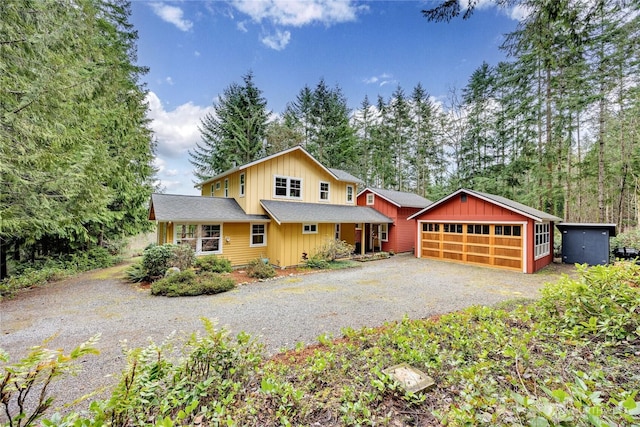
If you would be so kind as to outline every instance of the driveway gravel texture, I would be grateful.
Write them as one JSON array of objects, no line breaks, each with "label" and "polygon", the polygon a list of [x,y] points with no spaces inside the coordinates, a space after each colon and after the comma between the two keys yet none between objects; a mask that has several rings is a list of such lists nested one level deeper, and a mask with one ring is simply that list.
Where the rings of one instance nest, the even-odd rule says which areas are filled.
[{"label": "driveway gravel texture", "polygon": [[[544,283],[556,281],[569,266],[554,266],[532,275],[473,266],[414,258],[411,254],[400,254],[385,260],[367,262],[354,268],[283,277],[277,280],[245,284],[229,292],[210,296],[172,298],[152,296],[149,290],[123,280],[123,266],[89,272],[70,279],[23,292],[13,298],[0,301],[0,347],[11,355],[11,362],[16,362],[32,347],[52,338],[45,346],[54,349],[62,348],[67,352],[97,333],[102,334],[98,343],[99,355],[83,358],[78,375],[62,377],[49,388],[56,399],[48,413],[86,409],[92,399],[108,397],[126,364],[122,349],[123,340],[129,348],[147,346],[150,340],[160,343],[172,333],[203,331],[201,317],[210,318],[234,335],[243,330],[264,344],[266,356],[295,348],[297,343],[314,344],[322,334],[340,338],[342,328],[375,327],[407,317],[417,319],[459,310],[474,305],[493,305],[501,301],[517,298],[537,298]],[[77,398],[98,390],[91,399],[69,404]]]}]

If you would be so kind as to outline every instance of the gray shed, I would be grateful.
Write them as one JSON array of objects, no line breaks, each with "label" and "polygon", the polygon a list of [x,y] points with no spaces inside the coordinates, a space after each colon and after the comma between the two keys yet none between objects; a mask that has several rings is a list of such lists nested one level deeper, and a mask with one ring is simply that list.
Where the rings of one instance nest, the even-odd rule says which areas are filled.
[{"label": "gray shed", "polygon": [[609,238],[616,236],[616,224],[580,223],[560,223],[555,225],[562,232],[562,262],[570,264],[580,263],[578,264],[601,265],[608,264],[610,256],[610,243]]}]

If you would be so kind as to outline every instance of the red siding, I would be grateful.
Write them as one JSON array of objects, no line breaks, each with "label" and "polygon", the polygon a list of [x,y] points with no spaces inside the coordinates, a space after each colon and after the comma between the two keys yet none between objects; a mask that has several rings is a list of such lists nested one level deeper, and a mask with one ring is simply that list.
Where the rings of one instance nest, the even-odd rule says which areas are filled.
[{"label": "red siding", "polygon": [[[462,201],[461,195],[457,195],[441,205],[437,206],[416,218],[416,220],[422,220],[448,222],[469,222],[478,221],[496,223],[508,221],[527,221],[525,246],[526,266],[526,273],[533,273],[553,262],[553,222],[550,223],[550,240],[551,254],[536,260],[534,259],[535,233],[535,221],[525,216],[487,201],[478,198],[472,195],[467,195],[466,203]],[[416,224],[413,231],[415,241],[419,232]],[[414,253],[418,257],[418,247],[416,245]]]},{"label": "red siding", "polygon": [[[416,230],[416,220],[407,220],[408,217],[414,214],[421,209],[413,208],[400,208],[374,193],[375,195],[373,206],[369,206],[392,219],[394,223],[389,225],[389,236],[387,242],[382,242],[382,250],[387,252],[392,251],[398,253],[411,251],[415,248]],[[367,206],[366,201],[366,195],[371,191],[366,191],[357,198],[357,204],[360,206]]]}]

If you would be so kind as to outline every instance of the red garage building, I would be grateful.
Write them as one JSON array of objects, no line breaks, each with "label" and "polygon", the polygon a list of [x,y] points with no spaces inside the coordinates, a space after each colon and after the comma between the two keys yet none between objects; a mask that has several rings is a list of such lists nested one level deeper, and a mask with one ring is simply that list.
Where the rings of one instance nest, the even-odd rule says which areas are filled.
[{"label": "red garage building", "polygon": [[365,225],[365,246],[365,251],[378,250],[400,253],[405,252],[413,252],[416,246],[415,220],[408,220],[407,218],[431,204],[431,201],[416,194],[398,191],[373,188],[366,188],[357,195],[357,205],[362,206],[369,206],[393,220],[393,224]]},{"label": "red garage building", "polygon": [[553,262],[553,236],[554,222],[561,222],[559,218],[503,197],[466,189],[461,189],[408,217],[417,221],[416,232],[417,243],[415,251],[416,257],[460,262],[532,273]]}]

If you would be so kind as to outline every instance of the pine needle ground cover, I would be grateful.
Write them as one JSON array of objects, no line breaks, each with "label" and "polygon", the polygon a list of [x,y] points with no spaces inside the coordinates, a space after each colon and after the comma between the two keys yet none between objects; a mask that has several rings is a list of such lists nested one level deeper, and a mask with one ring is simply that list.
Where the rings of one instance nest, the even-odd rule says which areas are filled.
[{"label": "pine needle ground cover", "polygon": [[[44,425],[138,425],[161,426],[188,425],[245,425],[268,426],[293,425],[448,425],[595,426],[640,425],[640,291],[640,268],[629,262],[606,267],[580,268],[578,279],[565,278],[545,287],[539,301],[515,301],[495,308],[473,307],[464,311],[416,321],[407,319],[377,328],[345,329],[341,338],[319,337],[319,345],[298,348],[266,360],[261,345],[244,333],[233,338],[204,319],[206,333],[182,340],[172,337],[143,349],[127,349],[128,366],[110,400],[93,402],[89,413],[56,415],[38,421]],[[433,377],[437,386],[429,392],[408,393],[383,372],[384,368],[406,362]],[[11,387],[33,379],[30,370],[44,376],[55,364],[36,369],[25,363],[4,368],[3,397],[16,395]]]}]

